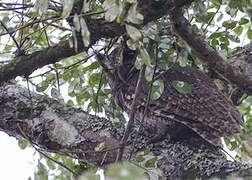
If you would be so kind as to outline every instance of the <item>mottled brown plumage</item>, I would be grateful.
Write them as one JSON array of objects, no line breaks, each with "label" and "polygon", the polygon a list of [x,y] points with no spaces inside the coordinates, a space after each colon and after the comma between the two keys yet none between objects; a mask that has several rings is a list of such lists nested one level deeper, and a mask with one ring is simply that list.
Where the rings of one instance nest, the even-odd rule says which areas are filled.
[{"label": "mottled brown plumage", "polygon": [[[205,74],[189,67],[177,67],[177,68],[167,71],[159,78],[162,78],[165,86],[164,91],[159,99],[150,102],[148,109],[147,121],[155,116],[162,118],[163,123],[165,117],[172,119],[187,126],[209,142],[213,144],[219,143],[220,137],[232,137],[235,133],[239,133],[241,128],[242,123],[239,112],[237,110],[227,98],[217,88]],[[134,85],[137,81],[131,79],[132,86],[126,86],[121,90],[123,95],[123,101],[125,101],[125,109],[130,109],[132,100],[132,95],[135,89]],[[185,94],[179,93],[171,84],[174,80],[184,81],[191,84],[192,89],[191,93]],[[149,86],[150,83],[144,82],[141,87],[143,92],[141,97],[140,97],[138,109],[144,109]]]},{"label": "mottled brown plumage", "polygon": [[[182,124],[191,129],[207,141],[213,144],[219,143],[221,137],[233,137],[233,135],[240,132],[242,124],[240,115],[236,108],[228,98],[220,91],[218,89],[209,77],[203,73],[190,67],[177,67],[167,71],[157,74],[158,78],[162,79],[164,83],[164,91],[159,99],[150,102],[145,120],[150,124],[159,124],[160,127],[164,126],[175,128],[181,124]],[[134,69],[134,51],[126,49],[121,57],[122,63],[120,67],[114,67],[108,71],[114,75],[107,76],[110,85],[118,103],[125,111],[130,112],[139,72],[138,70]],[[146,81],[140,85],[142,95],[138,98],[137,117],[139,120],[143,115],[145,105],[147,102],[147,94],[151,83]],[[183,94],[177,91],[171,84],[174,81],[181,81],[186,82],[191,85],[192,90],[191,93]],[[106,61],[110,61],[112,65],[116,55],[117,49],[115,49]]]}]

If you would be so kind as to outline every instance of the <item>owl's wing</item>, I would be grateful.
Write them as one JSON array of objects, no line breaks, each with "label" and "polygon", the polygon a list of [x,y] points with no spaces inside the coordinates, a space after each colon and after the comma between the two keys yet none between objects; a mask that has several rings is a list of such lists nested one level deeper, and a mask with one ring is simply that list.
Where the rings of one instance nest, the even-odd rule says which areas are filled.
[{"label": "owl's wing", "polygon": [[[213,144],[217,144],[220,140],[221,137],[233,137],[233,135],[240,132],[243,124],[239,112],[229,99],[220,91],[218,89],[207,75],[190,67],[178,67],[167,71],[160,76],[164,82],[164,90],[160,98],[154,101],[151,101],[148,107],[148,121],[153,124],[157,123],[157,119],[162,119],[162,121],[167,121],[168,125],[171,119],[182,124],[183,124],[194,131],[207,141]],[[135,85],[138,77],[137,73],[129,82],[128,86],[122,92],[125,109],[130,110],[135,90]],[[137,105],[138,103],[137,112],[141,115],[143,115],[145,105],[147,102],[147,96],[150,85],[149,81],[141,84],[141,95],[138,99]],[[183,81],[191,85],[191,92],[186,94],[182,94],[171,85],[175,81]],[[163,118],[156,118],[161,117]]]},{"label": "owl's wing", "polygon": [[[193,130],[205,139],[211,143],[215,144],[219,141],[220,137],[231,137],[235,134],[240,132],[241,130],[242,123],[240,115],[237,109],[227,97],[221,92],[218,89],[213,83],[205,74],[191,68],[187,67],[181,67],[174,70],[168,71],[162,75],[164,82],[165,88],[163,93],[159,99],[150,103],[156,106],[151,105],[150,110],[156,115],[164,117],[170,115],[174,115],[174,120],[181,123],[185,125]],[[176,80],[185,81],[191,85],[191,93],[186,94],[182,94],[178,92],[175,88],[171,86],[171,82]]]}]

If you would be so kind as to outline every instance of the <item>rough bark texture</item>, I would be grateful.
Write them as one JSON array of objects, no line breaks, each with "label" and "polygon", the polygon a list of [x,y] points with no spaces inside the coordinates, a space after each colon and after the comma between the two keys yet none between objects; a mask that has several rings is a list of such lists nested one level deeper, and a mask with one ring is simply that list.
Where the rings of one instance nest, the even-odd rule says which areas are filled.
[{"label": "rough bark texture", "polygon": [[[45,96],[38,95],[33,93],[31,99],[26,89],[14,84],[4,84],[4,82],[21,75],[28,76],[35,70],[49,64],[57,62],[67,57],[70,57],[82,51],[87,51],[89,47],[84,47],[81,38],[78,41],[78,50],[70,46],[68,41],[62,42],[56,45],[31,54],[17,57],[8,64],[0,68],[0,82],[2,85],[0,88],[0,130],[8,134],[17,138],[24,138],[35,144],[44,151],[61,153],[97,166],[103,167],[115,161],[117,155],[119,144],[124,132],[124,127],[112,123],[106,119],[97,117],[89,114],[79,109],[75,109]],[[141,132],[136,141],[132,158],[133,163],[145,164],[146,160],[155,156],[160,160],[154,169],[157,174],[168,179],[195,179],[200,177],[205,178],[217,176],[225,178],[233,172],[238,172],[239,176],[249,179],[252,175],[251,169],[239,162],[234,162],[228,161],[219,149],[207,143],[198,136],[194,136],[174,142],[171,142],[166,139],[164,141],[146,146],[146,141],[155,134],[151,134],[151,132]],[[221,61],[217,53],[207,47],[206,43],[199,38],[195,33],[191,33],[192,42],[187,41],[187,36],[183,36],[183,31],[179,33],[179,28],[187,28],[187,23],[183,23],[179,26],[177,22],[186,21],[183,19],[177,19],[175,15],[171,17],[175,25],[175,29],[179,35],[192,46],[202,59],[209,63],[210,68],[215,69],[230,81],[240,87],[241,93],[238,95],[237,100],[245,92],[251,95],[251,60],[252,56],[251,45],[246,48],[237,56],[231,59],[238,59],[240,62],[231,60],[232,67]],[[140,0],[138,8],[145,17],[144,24],[157,19],[170,13],[173,8],[181,7],[194,1],[182,0],[170,1],[162,0],[158,1],[150,0],[146,1]],[[125,26],[114,22],[107,22],[103,19],[90,19],[86,17],[86,21],[91,35],[91,45],[102,38],[112,38],[120,36],[126,32]],[[132,149],[131,145],[136,135],[135,126],[125,148],[123,160],[126,160]],[[144,155],[143,150],[147,148],[151,149],[151,153]],[[198,47],[194,47],[193,40],[197,40]],[[197,51],[204,51],[203,55]],[[213,64],[209,61],[213,58]],[[204,49],[200,49],[202,44]]]},{"label": "rough bark texture", "polygon": [[[43,150],[67,155],[97,166],[103,167],[115,161],[117,155],[119,143],[125,129],[117,124],[112,124],[109,120],[91,115],[79,109],[75,109],[47,97],[32,93],[32,102],[26,89],[18,85],[12,84],[6,84],[0,88],[0,130],[8,134],[17,138],[24,138],[35,144]],[[153,175],[165,177],[168,179],[180,178],[185,179],[194,179],[197,177],[211,177],[216,176],[221,177],[225,177],[233,172],[248,169],[247,166],[239,162],[228,161],[218,148],[214,147],[197,136],[192,135],[192,137],[173,142],[167,140],[146,146],[146,140],[153,134],[142,132],[136,142],[131,161],[144,165],[146,160],[156,156],[159,161],[156,165],[155,172],[160,172]],[[129,156],[132,149],[131,145],[136,135],[135,129],[133,130],[126,146],[123,161]],[[147,147],[152,152],[145,156],[143,152]],[[247,175],[251,175],[251,170],[247,170]]]},{"label": "rough bark texture", "polygon": [[[37,69],[42,67],[46,65],[55,63],[63,59],[74,55],[77,53],[74,48],[71,48],[67,40],[55,46],[47,48],[43,50],[35,52],[29,55],[19,56],[13,59],[11,62],[4,66],[0,68],[0,83],[5,82],[18,76],[28,76]],[[81,49],[81,43],[79,46],[80,50],[78,52],[86,48],[82,47]]]}]

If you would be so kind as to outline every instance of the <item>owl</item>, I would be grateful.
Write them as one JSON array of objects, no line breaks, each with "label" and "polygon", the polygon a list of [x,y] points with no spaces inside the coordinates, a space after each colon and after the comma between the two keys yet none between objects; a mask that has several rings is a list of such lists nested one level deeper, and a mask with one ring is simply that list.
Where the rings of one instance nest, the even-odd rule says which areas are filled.
[{"label": "owl", "polygon": [[[160,97],[155,100],[150,100],[148,105],[145,119],[145,123],[150,127],[159,128],[161,133],[157,135],[157,139],[172,131],[176,131],[176,133],[183,133],[185,128],[193,131],[209,143],[216,145],[220,142],[221,137],[233,137],[235,134],[240,132],[243,125],[239,112],[229,99],[220,91],[209,77],[204,73],[191,67],[180,67],[178,66],[162,72],[157,73],[154,79],[163,81],[164,89]],[[103,67],[114,97],[123,110],[130,114],[131,111],[131,107],[135,94],[136,86],[139,75],[139,71],[134,66],[136,58],[137,52],[122,46],[113,50],[109,56],[105,59],[101,57],[97,59]],[[148,94],[151,84],[151,82],[144,80],[139,87],[141,92],[140,97],[137,98],[137,104],[135,116],[138,121],[143,117]],[[188,93],[181,93],[178,89],[173,86],[173,82],[182,82],[190,85],[191,91]]]}]

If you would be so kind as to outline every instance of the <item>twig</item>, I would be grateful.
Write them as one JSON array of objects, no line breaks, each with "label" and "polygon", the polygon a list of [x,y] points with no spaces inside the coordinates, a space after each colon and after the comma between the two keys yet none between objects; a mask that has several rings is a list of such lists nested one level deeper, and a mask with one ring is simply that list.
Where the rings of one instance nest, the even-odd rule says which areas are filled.
[{"label": "twig", "polygon": [[102,166],[105,161],[106,157],[107,157],[108,151],[106,151],[100,165]]},{"label": "twig", "polygon": [[[93,54],[89,56],[83,59],[82,59],[79,61],[68,66],[64,67],[59,67],[58,69],[70,70],[72,67],[78,65],[78,64],[87,62],[87,60],[88,60],[96,54]],[[30,77],[29,76],[30,79],[38,77],[43,76],[48,73],[56,69],[53,68],[41,74]],[[104,49],[103,47],[101,50],[98,51],[100,51]]]},{"label": "twig", "polygon": [[13,35],[13,32],[10,32],[9,30],[1,20],[0,21],[0,22],[4,29],[6,30],[7,34],[9,34],[10,38],[11,37],[15,44],[19,51],[20,49],[21,51],[20,47],[15,38]]},{"label": "twig", "polygon": [[225,153],[234,161],[236,161],[236,159],[229,154],[225,149],[220,146],[216,146],[223,151]]},{"label": "twig", "polygon": [[37,148],[32,144],[32,145],[35,149],[37,151],[45,157],[50,160],[66,169],[70,172],[76,177],[78,177],[78,174],[70,168],[64,164],[60,162],[55,160],[43,152]]},{"label": "twig", "polygon": [[208,22],[208,24],[207,25],[203,31],[204,32],[206,32],[207,29],[213,20],[216,15],[220,9],[221,5],[219,5],[215,13]]},{"label": "twig", "polygon": [[[99,105],[98,101],[99,93],[101,89],[102,85],[102,78],[104,73],[102,69],[102,71],[100,77],[99,84],[96,95],[95,100],[95,102],[98,106],[98,111],[99,109]],[[97,111],[95,108],[95,115]]]},{"label": "twig", "polygon": [[43,19],[34,20],[33,22],[28,23],[13,30],[5,33],[1,33],[0,36],[5,35],[16,32],[17,31],[26,27],[28,27],[37,23],[44,22],[50,20],[56,20],[54,21],[62,19],[60,16],[54,16],[52,17],[51,17]]},{"label": "twig", "polygon": [[31,104],[31,113],[30,111],[31,115],[33,111],[33,103],[30,89],[29,82],[29,77],[24,77],[26,78],[27,88],[29,96],[29,97]]},{"label": "twig", "polygon": [[[20,41],[20,47],[22,47],[23,43],[22,44],[23,38],[23,29],[21,30]],[[24,15],[24,10],[22,10],[21,20],[21,24],[23,27],[24,23],[24,17],[23,13]],[[24,0],[22,1],[23,3],[23,8],[24,6]]]},{"label": "twig", "polygon": [[60,88],[59,75],[58,71],[55,67],[56,78],[57,84],[57,88],[60,93]]},{"label": "twig", "polygon": [[[87,60],[96,55],[95,53],[79,61],[77,61],[77,62],[70,65],[66,67],[64,67],[64,69],[68,69],[71,68],[71,67],[81,63],[85,63]],[[103,50],[105,49],[103,48],[101,48],[98,52],[102,51]]]},{"label": "twig", "polygon": [[128,122],[127,126],[125,130],[124,135],[121,141],[119,151],[116,160],[116,162],[121,161],[122,159],[123,154],[126,143],[127,140],[132,129],[134,123],[134,119],[137,106],[137,100],[140,95],[141,91],[141,89],[140,87],[144,78],[145,68],[146,70],[146,65],[144,64],[141,69],[139,75],[135,92],[135,96],[132,103],[131,108],[130,118]]},{"label": "twig", "polygon": [[[57,28],[61,30],[66,31],[72,32],[72,30],[66,27],[61,26],[54,24],[53,23],[57,21],[57,19],[51,22],[44,21],[43,23],[47,25],[49,25]],[[14,11],[14,12],[23,16],[25,16],[31,19],[34,18],[28,14],[22,12],[16,11]],[[23,26],[22,24],[21,28]],[[36,32],[35,30],[34,32]]]},{"label": "twig", "polygon": [[140,126],[137,132],[137,134],[133,142],[131,148],[132,146],[132,150],[130,154],[129,159],[130,160],[133,154],[133,150],[137,139],[139,135],[143,128],[143,124],[145,120],[145,116],[146,117],[149,104],[151,97],[151,93],[153,85],[153,83],[155,80],[155,75],[157,67],[158,53],[158,46],[156,42],[156,49],[155,64],[154,70],[150,86],[148,91],[147,102],[145,105],[144,113],[142,118],[140,122]]},{"label": "twig", "polygon": [[29,139],[26,135],[21,128],[19,124],[18,125],[17,124],[18,128],[23,136],[24,137],[28,140],[32,147],[41,154],[50,160],[66,169],[70,172],[76,177],[78,176],[78,174],[64,164],[55,160],[44,153],[35,146]]},{"label": "twig", "polygon": [[49,25],[46,25],[45,27],[44,22],[42,22],[43,28],[44,28],[44,32],[45,34],[48,47],[50,46],[49,38],[46,30]]},{"label": "twig", "polygon": [[18,7],[16,8],[10,8],[0,9],[0,13],[2,11],[10,11],[22,9],[22,10],[27,8],[31,8],[29,7]]},{"label": "twig", "polygon": [[[35,39],[37,40],[34,40],[33,44],[31,41],[30,46],[31,47],[35,46],[35,45],[39,39],[39,37],[41,37],[44,32],[45,30],[46,32],[46,28],[50,25],[46,25],[44,26],[40,29],[37,31],[41,33],[38,35],[39,36]],[[36,33],[34,32],[32,33],[30,34],[32,34]],[[49,47],[49,42],[47,42],[48,44]],[[43,22],[42,21],[42,23],[43,23]],[[41,31],[42,32],[40,32],[40,31]],[[28,48],[28,45],[27,46]]]},{"label": "twig", "polygon": [[16,6],[20,6],[31,7],[35,6],[32,4],[18,3],[6,3],[2,2],[1,1],[0,6],[5,5],[9,5],[9,6],[11,5]]}]

